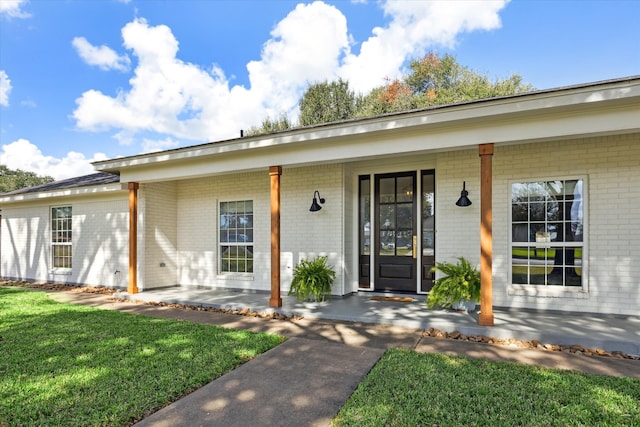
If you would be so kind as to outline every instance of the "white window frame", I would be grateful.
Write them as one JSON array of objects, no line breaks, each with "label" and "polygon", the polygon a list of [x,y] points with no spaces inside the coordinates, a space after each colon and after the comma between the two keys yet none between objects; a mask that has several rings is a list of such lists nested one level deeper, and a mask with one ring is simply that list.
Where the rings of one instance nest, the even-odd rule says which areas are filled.
[{"label": "white window frame", "polygon": [[[507,292],[511,295],[523,295],[544,297],[583,294],[588,293],[588,216],[588,180],[586,175],[578,176],[560,176],[517,179],[508,181],[508,265],[508,279],[509,287]],[[582,183],[582,237],[581,242],[569,241],[556,242],[546,241],[545,235],[537,237],[535,241],[522,242],[513,240],[513,212],[512,205],[514,184],[527,184],[539,182],[568,181],[581,179]],[[568,286],[564,277],[561,285],[528,283],[514,283],[513,274],[513,248],[522,246],[542,250],[547,250],[551,248],[580,247],[582,251],[581,264],[581,286]],[[532,267],[529,260],[526,267]],[[530,225],[530,218],[526,223]]]},{"label": "white window frame", "polygon": [[[71,274],[73,266],[73,209],[71,205],[63,205],[59,206],[51,206],[50,211],[50,253],[51,271],[56,274]],[[69,209],[69,217],[54,218],[54,210]],[[65,259],[69,260],[61,265],[58,262]]]},{"label": "white window frame", "polygon": [[[245,199],[241,200],[228,200],[218,201],[217,239],[218,241],[218,274],[225,276],[233,276],[252,277],[254,273],[255,261],[254,253],[255,239],[254,235],[255,229],[255,221],[254,217],[255,205],[255,201],[251,199]],[[237,221],[232,224],[228,227],[225,227],[224,210],[226,205],[234,203],[251,203],[251,210],[247,211],[243,209],[243,213],[251,217],[247,224],[240,224],[240,214],[237,215]],[[245,257],[235,256],[225,257],[225,252],[236,250],[239,256],[241,249],[246,254],[251,253],[251,257],[243,256]],[[236,260],[236,268],[231,268],[232,262]],[[243,266],[245,268],[237,268]]]}]

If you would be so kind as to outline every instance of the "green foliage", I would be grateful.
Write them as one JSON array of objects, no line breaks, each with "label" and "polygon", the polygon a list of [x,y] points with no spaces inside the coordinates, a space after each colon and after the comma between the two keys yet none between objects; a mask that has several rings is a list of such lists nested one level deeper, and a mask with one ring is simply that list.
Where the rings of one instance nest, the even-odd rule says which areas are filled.
[{"label": "green foliage", "polygon": [[404,82],[411,90],[415,99],[416,107],[423,107],[448,104],[510,95],[527,92],[533,89],[531,85],[524,83],[521,76],[515,74],[504,80],[491,81],[486,75],[475,72],[457,62],[454,56],[447,54],[441,57],[435,53],[431,52],[421,59],[413,60],[410,64],[411,73],[405,78]]},{"label": "green foliage", "polygon": [[386,85],[374,89],[366,95],[357,99],[355,117],[364,117],[428,107],[510,95],[527,92],[533,89],[531,85],[524,83],[521,76],[514,74],[503,80],[492,81],[485,75],[473,71],[457,62],[454,56],[447,54],[442,57],[432,52],[422,58],[411,61],[409,68],[411,72],[402,79],[390,80]]},{"label": "green foliage", "polygon": [[333,426],[555,426],[640,426],[640,379],[597,375],[588,375],[570,371],[548,369],[510,362],[498,362],[432,353],[419,353],[404,349],[391,349],[384,355],[360,384],[332,422]]},{"label": "green foliage", "polygon": [[356,117],[368,117],[388,113],[411,110],[417,108],[416,99],[408,86],[399,80],[394,80],[386,85],[374,89],[367,95],[358,98],[356,105]]},{"label": "green foliage", "polygon": [[356,98],[354,92],[350,90],[348,82],[341,79],[337,81],[331,82],[326,81],[319,83],[312,84],[305,92],[299,103],[300,111],[300,125],[306,126],[319,124],[348,119],[353,117],[355,112]]},{"label": "green foliage", "polygon": [[282,337],[190,322],[155,318],[56,302],[42,292],[0,286],[0,426],[121,426],[130,425],[284,341]]},{"label": "green foliage", "polygon": [[257,127],[252,127],[247,130],[246,133],[247,136],[251,136],[286,130],[293,127],[286,114],[282,113],[277,119],[272,119],[268,117],[263,120],[261,126]]},{"label": "green foliage", "polygon": [[[443,56],[430,52],[422,58],[411,61],[409,65],[410,73],[403,77],[395,80],[388,79],[385,85],[373,89],[368,93],[356,95],[349,87],[349,82],[341,79],[331,82],[327,81],[311,84],[303,95],[299,103],[300,112],[299,125],[308,126],[355,118],[371,117],[382,114],[400,112],[420,108],[517,94],[534,90],[531,85],[525,83],[520,75],[514,74],[505,79],[492,81],[488,76],[474,71],[458,63],[454,56],[447,54]],[[265,119],[261,127],[251,128],[248,134],[252,135],[291,128],[298,125],[292,123]]]},{"label": "green foliage", "polygon": [[47,176],[41,177],[32,172],[23,171],[19,169],[13,170],[4,165],[0,165],[0,193],[13,191],[18,189],[30,187],[47,183],[54,181],[53,177]]},{"label": "green foliage", "polygon": [[309,300],[324,301],[327,296],[331,294],[331,287],[335,279],[336,274],[332,266],[327,266],[327,256],[318,256],[311,260],[302,259],[295,267],[293,273],[293,278],[289,292],[289,296],[295,294],[300,301]]},{"label": "green foliage", "polygon": [[463,257],[459,257],[458,262],[454,264],[449,262],[437,263],[432,269],[432,271],[440,271],[444,275],[434,281],[434,285],[427,297],[426,302],[428,307],[432,308],[436,306],[447,308],[453,304],[460,301],[479,301],[480,297],[480,272],[468,260]]}]

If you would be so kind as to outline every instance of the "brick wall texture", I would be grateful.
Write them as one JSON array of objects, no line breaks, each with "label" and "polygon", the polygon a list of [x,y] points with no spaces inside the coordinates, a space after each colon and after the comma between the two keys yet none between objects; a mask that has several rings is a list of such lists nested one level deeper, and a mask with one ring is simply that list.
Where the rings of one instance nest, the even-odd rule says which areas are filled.
[{"label": "brick wall texture", "polygon": [[[637,315],[640,302],[640,134],[542,142],[533,144],[496,146],[493,158],[493,300],[495,306]],[[270,179],[268,170],[248,173],[207,177],[164,183],[142,184],[140,192],[139,217],[139,280],[142,290],[178,285],[235,288],[269,291],[270,287]],[[480,163],[478,149],[474,148],[449,152],[422,153],[409,157],[394,158],[388,162],[364,160],[347,164],[284,168],[281,178],[281,280],[283,294],[288,291],[294,266],[302,259],[325,254],[338,273],[333,293],[339,295],[357,291],[357,193],[358,175],[428,169],[436,169],[436,256],[438,261],[451,261],[462,255],[479,264],[480,184]],[[71,204],[73,208],[74,266],[72,275],[54,276],[50,275],[49,218],[50,203],[34,202],[2,207],[1,262],[2,276],[7,277],[126,287],[128,266],[128,205],[126,191],[104,198],[87,197],[56,201],[55,205]],[[583,289],[542,289],[538,287],[515,287],[509,283],[510,254],[509,187],[513,181],[545,180],[582,177],[585,181],[585,221],[586,225],[584,269],[587,279]],[[219,271],[218,226],[220,201],[252,200],[254,208],[254,271],[250,274],[223,274]],[[464,182],[474,205],[464,208],[454,206]],[[309,209],[315,189],[327,200],[322,210],[312,213]]]}]

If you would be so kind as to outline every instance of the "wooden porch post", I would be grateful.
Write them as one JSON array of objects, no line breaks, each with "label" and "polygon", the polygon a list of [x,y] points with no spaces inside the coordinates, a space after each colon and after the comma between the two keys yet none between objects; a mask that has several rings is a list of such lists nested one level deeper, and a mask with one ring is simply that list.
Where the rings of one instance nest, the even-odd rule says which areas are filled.
[{"label": "wooden porch post", "polygon": [[272,166],[269,168],[270,182],[271,210],[271,296],[269,303],[269,307],[282,307],[282,301],[280,293],[280,177],[282,173],[282,166]]},{"label": "wooden porch post", "polygon": [[129,259],[128,292],[130,294],[138,293],[137,280],[137,227],[138,205],[138,195],[137,191],[140,185],[136,182],[128,182],[129,196]]},{"label": "wooden porch post", "polygon": [[479,325],[486,326],[494,326],[494,317],[492,309],[492,158],[494,151],[494,144],[479,144],[479,154],[481,161],[481,183],[480,187],[481,197],[481,209],[480,242],[481,249],[480,264],[481,286],[481,311],[478,320]]}]

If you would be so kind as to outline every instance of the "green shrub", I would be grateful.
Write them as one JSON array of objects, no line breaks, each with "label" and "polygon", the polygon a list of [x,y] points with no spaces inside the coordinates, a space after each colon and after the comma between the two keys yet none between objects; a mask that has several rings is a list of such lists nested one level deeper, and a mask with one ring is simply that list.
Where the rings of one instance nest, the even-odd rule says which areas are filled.
[{"label": "green shrub", "polygon": [[327,256],[318,256],[311,260],[302,259],[295,267],[293,273],[293,278],[289,292],[289,295],[295,294],[300,301],[309,300],[324,301],[327,296],[331,294],[331,287],[335,279],[336,274],[332,266],[327,266]]},{"label": "green shrub", "polygon": [[480,272],[468,260],[463,257],[459,257],[457,264],[446,262],[436,264],[432,271],[439,271],[445,275],[434,281],[434,285],[427,297],[426,301],[429,308],[437,306],[448,308],[453,304],[461,301],[464,302],[479,301],[480,297]]}]

